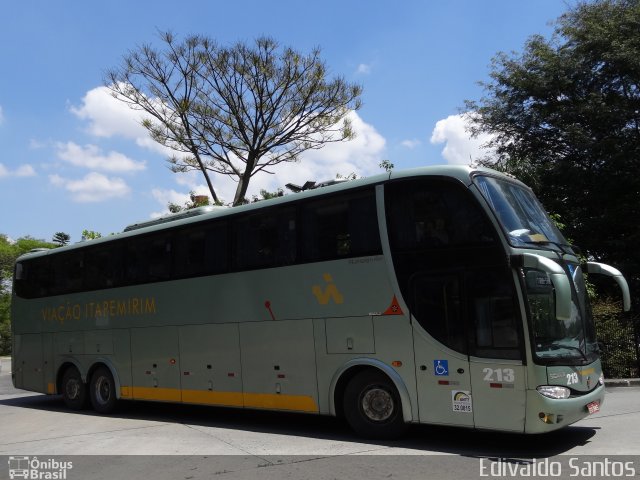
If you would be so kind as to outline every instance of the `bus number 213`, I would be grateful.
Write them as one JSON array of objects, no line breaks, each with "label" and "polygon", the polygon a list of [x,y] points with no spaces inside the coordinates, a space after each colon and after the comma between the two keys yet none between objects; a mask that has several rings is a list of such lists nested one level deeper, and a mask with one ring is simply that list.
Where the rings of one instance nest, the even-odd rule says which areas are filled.
[{"label": "bus number 213", "polygon": [[511,383],[515,381],[515,373],[513,369],[507,368],[501,369],[483,368],[484,377],[484,381],[491,382],[504,382]]}]

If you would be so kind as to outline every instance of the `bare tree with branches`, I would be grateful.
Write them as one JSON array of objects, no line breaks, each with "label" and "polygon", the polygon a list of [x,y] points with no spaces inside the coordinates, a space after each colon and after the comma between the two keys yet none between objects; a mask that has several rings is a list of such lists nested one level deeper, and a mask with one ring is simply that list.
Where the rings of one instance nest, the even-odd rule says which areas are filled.
[{"label": "bare tree with branches", "polygon": [[208,37],[193,35],[180,42],[169,32],[160,35],[166,49],[160,51],[149,45],[144,45],[126,55],[121,66],[108,72],[104,82],[116,98],[147,114],[143,124],[154,140],[176,152],[168,160],[173,172],[201,171],[204,176],[214,202],[219,202],[211,180],[211,173],[229,176],[238,183],[233,201],[234,206],[244,202],[250,180],[254,175],[282,162],[297,161],[303,151],[321,148],[325,143],[349,140],[355,136],[346,114],[360,108],[361,86],[347,82],[341,77],[327,79],[327,70],[317,47],[306,56],[290,48],[283,48],[272,38],[260,37],[251,45],[238,43],[230,47],[222,47]]}]

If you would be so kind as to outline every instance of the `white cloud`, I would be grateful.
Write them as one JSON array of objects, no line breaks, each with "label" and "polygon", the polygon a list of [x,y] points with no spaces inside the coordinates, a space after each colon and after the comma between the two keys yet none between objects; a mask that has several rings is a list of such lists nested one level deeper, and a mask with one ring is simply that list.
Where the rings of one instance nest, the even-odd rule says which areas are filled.
[{"label": "white cloud", "polygon": [[372,70],[372,66],[371,65],[362,63],[358,65],[357,69],[357,73],[359,74],[366,75],[370,74]]},{"label": "white cloud", "polygon": [[2,106],[0,106],[0,124],[1,126],[4,121],[4,118]]},{"label": "white cloud", "polygon": [[61,159],[75,166],[96,170],[100,170],[110,172],[129,172],[145,170],[145,162],[138,162],[118,152],[111,151],[104,155],[98,146],[88,144],[83,147],[71,142],[57,144],[57,156]]},{"label": "white cloud", "polygon": [[406,139],[408,140],[404,140],[399,144],[404,147],[409,149],[413,149],[419,147],[422,143],[420,140],[416,139]]},{"label": "white cloud", "polygon": [[97,137],[108,138],[118,136],[135,141],[137,145],[168,156],[172,154],[172,151],[153,140],[146,129],[142,124],[143,119],[149,116],[142,111],[131,108],[128,104],[113,97],[110,90],[105,85],[88,91],[82,100],[82,105],[78,107],[74,106],[70,107],[71,112],[81,119],[89,122],[88,133]]},{"label": "white cloud", "polygon": [[18,177],[24,177],[35,176],[36,174],[35,170],[31,165],[27,164],[25,164],[16,169],[13,174]]},{"label": "white cloud", "polygon": [[14,170],[10,170],[2,164],[0,162],[0,178],[11,177],[27,177],[36,175],[36,171],[31,165],[27,164],[20,166]]},{"label": "white cloud", "polygon": [[433,144],[445,144],[442,154],[443,158],[449,163],[454,164],[468,164],[479,159],[489,153],[487,149],[481,146],[492,138],[487,134],[483,134],[476,138],[471,138],[467,130],[469,112],[464,114],[452,115],[444,119],[437,122],[431,136],[430,142]]},{"label": "white cloud", "polygon": [[161,189],[157,188],[152,190],[151,194],[155,200],[164,205],[171,203],[182,205],[189,200],[189,193],[179,192],[173,189]]},{"label": "white cloud", "polygon": [[118,198],[126,196],[130,193],[130,188],[123,179],[116,177],[110,178],[102,174],[95,172],[90,172],[84,178],[77,180],[67,179],[55,174],[49,176],[50,183],[57,187],[63,188],[69,192],[73,200],[80,203],[94,202],[98,202],[114,198]]},{"label": "white cloud", "polygon": [[30,139],[29,142],[29,149],[33,150],[37,150],[46,148],[51,144],[48,142],[42,141],[35,139]]},{"label": "white cloud", "polygon": [[142,117],[142,112],[133,109],[123,102],[114,98],[107,87],[101,86],[88,91],[82,100],[82,107],[71,106],[70,110],[78,117],[89,122],[88,132],[93,135],[107,138],[118,135],[134,139],[145,134],[147,130],[141,125]]}]

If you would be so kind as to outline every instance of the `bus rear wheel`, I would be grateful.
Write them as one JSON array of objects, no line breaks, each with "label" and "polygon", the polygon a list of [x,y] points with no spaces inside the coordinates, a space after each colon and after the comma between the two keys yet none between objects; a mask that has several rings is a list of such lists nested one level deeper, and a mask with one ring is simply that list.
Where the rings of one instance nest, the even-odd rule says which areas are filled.
[{"label": "bus rear wheel", "polygon": [[366,370],[359,373],[350,380],[344,392],[344,413],[347,421],[354,431],[363,437],[379,439],[388,439],[397,438],[405,432],[408,426],[404,421],[402,413],[402,404],[396,387],[384,373],[374,370]]},{"label": "bus rear wheel", "polygon": [[105,367],[98,367],[92,375],[89,386],[90,399],[93,408],[96,412],[106,414],[113,412],[116,406],[117,401],[115,389],[115,383],[111,372]]},{"label": "bus rear wheel", "polygon": [[64,403],[67,407],[73,410],[83,410],[87,405],[87,386],[82,380],[80,373],[76,367],[70,366],[65,371],[63,375],[61,389]]}]

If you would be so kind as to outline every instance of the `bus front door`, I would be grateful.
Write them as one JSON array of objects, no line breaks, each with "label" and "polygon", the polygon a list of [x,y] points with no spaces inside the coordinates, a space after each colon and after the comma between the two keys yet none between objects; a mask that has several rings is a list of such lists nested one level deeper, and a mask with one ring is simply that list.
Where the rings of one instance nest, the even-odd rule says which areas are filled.
[{"label": "bus front door", "polygon": [[414,345],[418,394],[419,418],[421,423],[429,423],[473,427],[474,423],[469,357],[466,352],[465,312],[462,299],[462,285],[463,275],[461,271],[451,271],[439,274],[428,273],[415,275],[411,281],[411,311],[414,330]]},{"label": "bus front door", "polygon": [[513,431],[524,431],[526,374],[522,354],[522,332],[509,270],[500,267],[484,268],[453,269],[436,274],[428,273],[415,275],[411,281],[411,309],[414,332],[414,345],[418,394],[419,417],[421,422]]},{"label": "bus front door", "polygon": [[450,350],[443,349],[417,328],[414,333],[414,340],[416,356],[416,372],[418,391],[419,418],[421,423],[439,424],[474,427],[474,423],[469,368],[469,363],[466,356]]}]

